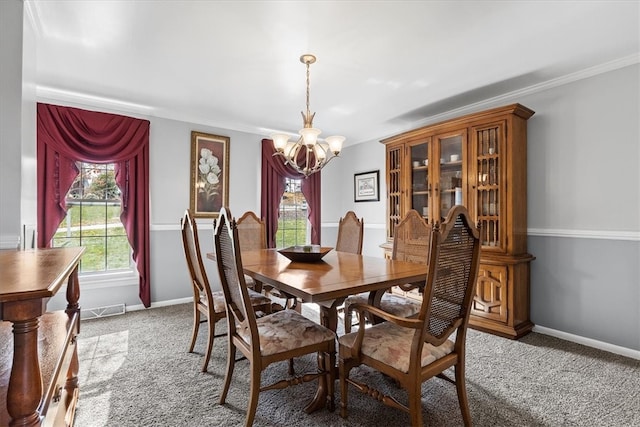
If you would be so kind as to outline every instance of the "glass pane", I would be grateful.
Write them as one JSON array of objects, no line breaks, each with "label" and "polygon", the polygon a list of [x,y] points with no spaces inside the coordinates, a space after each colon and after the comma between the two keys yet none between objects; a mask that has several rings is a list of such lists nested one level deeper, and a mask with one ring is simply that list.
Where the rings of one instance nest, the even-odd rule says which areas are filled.
[{"label": "glass pane", "polygon": [[88,186],[85,192],[85,198],[103,200],[120,200],[120,191],[116,184],[115,179],[114,164],[108,164],[104,165],[96,164],[86,164],[86,174]]},{"label": "glass pane", "polygon": [[389,238],[393,238],[395,226],[400,220],[400,211],[402,179],[400,168],[401,162],[401,148],[395,148],[389,150],[387,153],[387,168],[389,172],[387,194],[388,192],[388,222],[387,229],[389,234]]},{"label": "glass pane", "polygon": [[105,217],[105,206],[103,202],[82,201],[74,210],[79,211],[79,219],[82,225],[81,230],[81,237],[90,237],[103,236],[106,234]]},{"label": "glass pane", "polygon": [[444,219],[452,206],[464,204],[462,186],[463,179],[462,172],[462,166],[463,162],[462,155],[462,135],[457,135],[451,137],[440,139],[440,213],[441,219]]},{"label": "glass pane", "polygon": [[120,220],[121,208],[119,203],[107,203],[105,222],[106,220],[106,234],[109,236],[121,236],[126,235],[125,229]]},{"label": "glass pane", "polygon": [[81,244],[86,248],[81,260],[80,269],[80,273],[99,272],[106,271],[106,260],[105,256],[106,252],[106,245],[104,237],[90,237],[88,238],[83,238]]},{"label": "glass pane", "polygon": [[79,237],[67,237],[66,232],[58,230],[54,236],[52,243],[52,247],[76,247],[81,246]]},{"label": "glass pane", "polygon": [[106,254],[107,270],[113,270],[128,269],[131,263],[129,247],[130,247],[126,236],[116,236],[114,237],[109,237],[106,241],[107,245],[106,250]]},{"label": "glass pane", "polygon": [[307,244],[310,235],[309,228],[309,223],[307,218],[308,206],[305,198],[301,191],[301,180],[286,179],[285,184],[285,191],[282,197],[279,212],[278,229],[276,233],[276,246],[281,248],[290,246]]},{"label": "glass pane", "polygon": [[411,146],[412,187],[411,208],[415,210],[423,216],[427,221],[429,214],[429,191],[430,187],[429,182],[429,143],[423,143]]},{"label": "glass pane", "polygon": [[501,133],[499,127],[492,127],[487,129],[479,130],[476,135],[477,143],[476,150],[478,154],[477,160],[477,169],[478,173],[477,180],[478,197],[477,206],[478,219],[480,220],[482,227],[482,244],[485,246],[499,246],[501,237],[499,233],[500,214],[500,160],[498,151],[499,147],[499,140]]}]

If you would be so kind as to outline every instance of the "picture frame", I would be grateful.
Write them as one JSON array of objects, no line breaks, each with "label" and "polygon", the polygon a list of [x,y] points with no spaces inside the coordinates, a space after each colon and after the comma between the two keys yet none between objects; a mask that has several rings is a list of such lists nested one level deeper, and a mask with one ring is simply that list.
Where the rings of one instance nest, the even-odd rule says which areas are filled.
[{"label": "picture frame", "polygon": [[380,200],[379,193],[379,170],[366,172],[354,174],[354,202],[363,202],[378,201]]},{"label": "picture frame", "polygon": [[229,188],[229,177],[230,161],[229,150],[230,138],[196,131],[191,131],[191,156],[190,209],[193,217],[210,218],[216,218],[222,206],[228,206]]}]

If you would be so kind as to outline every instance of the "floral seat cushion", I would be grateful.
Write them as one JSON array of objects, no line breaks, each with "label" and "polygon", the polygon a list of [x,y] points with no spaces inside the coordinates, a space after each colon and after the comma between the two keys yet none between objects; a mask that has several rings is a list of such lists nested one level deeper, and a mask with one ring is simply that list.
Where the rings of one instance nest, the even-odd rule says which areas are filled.
[{"label": "floral seat cushion", "polygon": [[248,287],[253,289],[255,286],[255,281],[251,276],[245,275],[244,276],[245,282],[247,286]]},{"label": "floral seat cushion", "polygon": [[[217,313],[224,313],[226,309],[224,295],[223,291],[216,291],[211,293],[212,297],[214,306],[214,311]],[[266,296],[254,291],[249,288],[249,295],[253,305],[263,305],[270,304],[271,300]],[[206,305],[206,299],[202,297],[202,302]]]},{"label": "floral seat cushion", "polygon": [[[420,308],[420,302],[411,300],[411,299],[385,292],[382,297],[380,303],[380,308],[389,313],[401,317],[409,317],[419,312]],[[345,310],[347,310],[349,306],[356,303],[368,304],[369,293],[361,293],[350,297],[345,302]]]},{"label": "floral seat cushion", "polygon": [[[334,340],[336,336],[334,332],[310,320],[293,310],[283,310],[257,319],[257,325],[260,338],[260,352],[264,356],[280,353],[287,351],[330,340]],[[237,331],[247,343],[250,339],[250,333],[247,329]]]},{"label": "floral seat cushion", "polygon": [[[414,334],[414,330],[396,325],[389,322],[383,322],[365,330],[362,346],[362,353],[367,356],[372,358],[401,371],[407,373],[409,370],[409,362],[411,351],[411,342]],[[454,344],[452,340],[448,340],[439,346],[434,346],[425,342],[423,347],[422,354],[421,366],[425,366],[451,353],[454,348]],[[354,332],[340,337],[339,342],[341,346],[352,348],[358,332]]]}]

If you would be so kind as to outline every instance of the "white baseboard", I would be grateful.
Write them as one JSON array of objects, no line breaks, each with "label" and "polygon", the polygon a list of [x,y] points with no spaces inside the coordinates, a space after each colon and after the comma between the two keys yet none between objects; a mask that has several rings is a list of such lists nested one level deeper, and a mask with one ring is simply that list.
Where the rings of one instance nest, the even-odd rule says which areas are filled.
[{"label": "white baseboard", "polygon": [[590,347],[610,352],[638,360],[640,360],[640,351],[631,349],[600,341],[572,334],[537,325],[533,327],[533,332],[551,336]]},{"label": "white baseboard", "polygon": [[[193,297],[185,297],[187,298],[182,298],[151,303],[151,306],[148,308],[156,308],[174,305],[193,302]],[[133,311],[143,310],[147,308],[142,304],[136,305],[130,305],[126,306],[126,312]]]}]

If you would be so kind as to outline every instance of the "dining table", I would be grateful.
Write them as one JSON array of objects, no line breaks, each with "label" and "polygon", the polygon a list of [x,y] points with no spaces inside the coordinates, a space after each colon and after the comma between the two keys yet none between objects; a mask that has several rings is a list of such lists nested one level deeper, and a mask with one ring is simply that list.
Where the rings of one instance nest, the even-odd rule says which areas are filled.
[{"label": "dining table", "polygon": [[[427,273],[427,265],[331,250],[319,260],[311,262],[292,261],[275,249],[261,249],[263,250],[241,251],[241,260],[244,273],[257,281],[271,286],[290,296],[294,297],[305,303],[316,303],[320,310],[320,323],[336,333],[338,324],[338,309],[348,296],[366,292],[370,293],[370,301],[373,302],[379,292],[396,285],[424,281]],[[305,409],[308,414],[326,405],[327,385],[322,376],[313,400]],[[321,355],[318,360],[321,367],[328,363]],[[208,258],[215,259],[215,253],[207,253]]]}]

